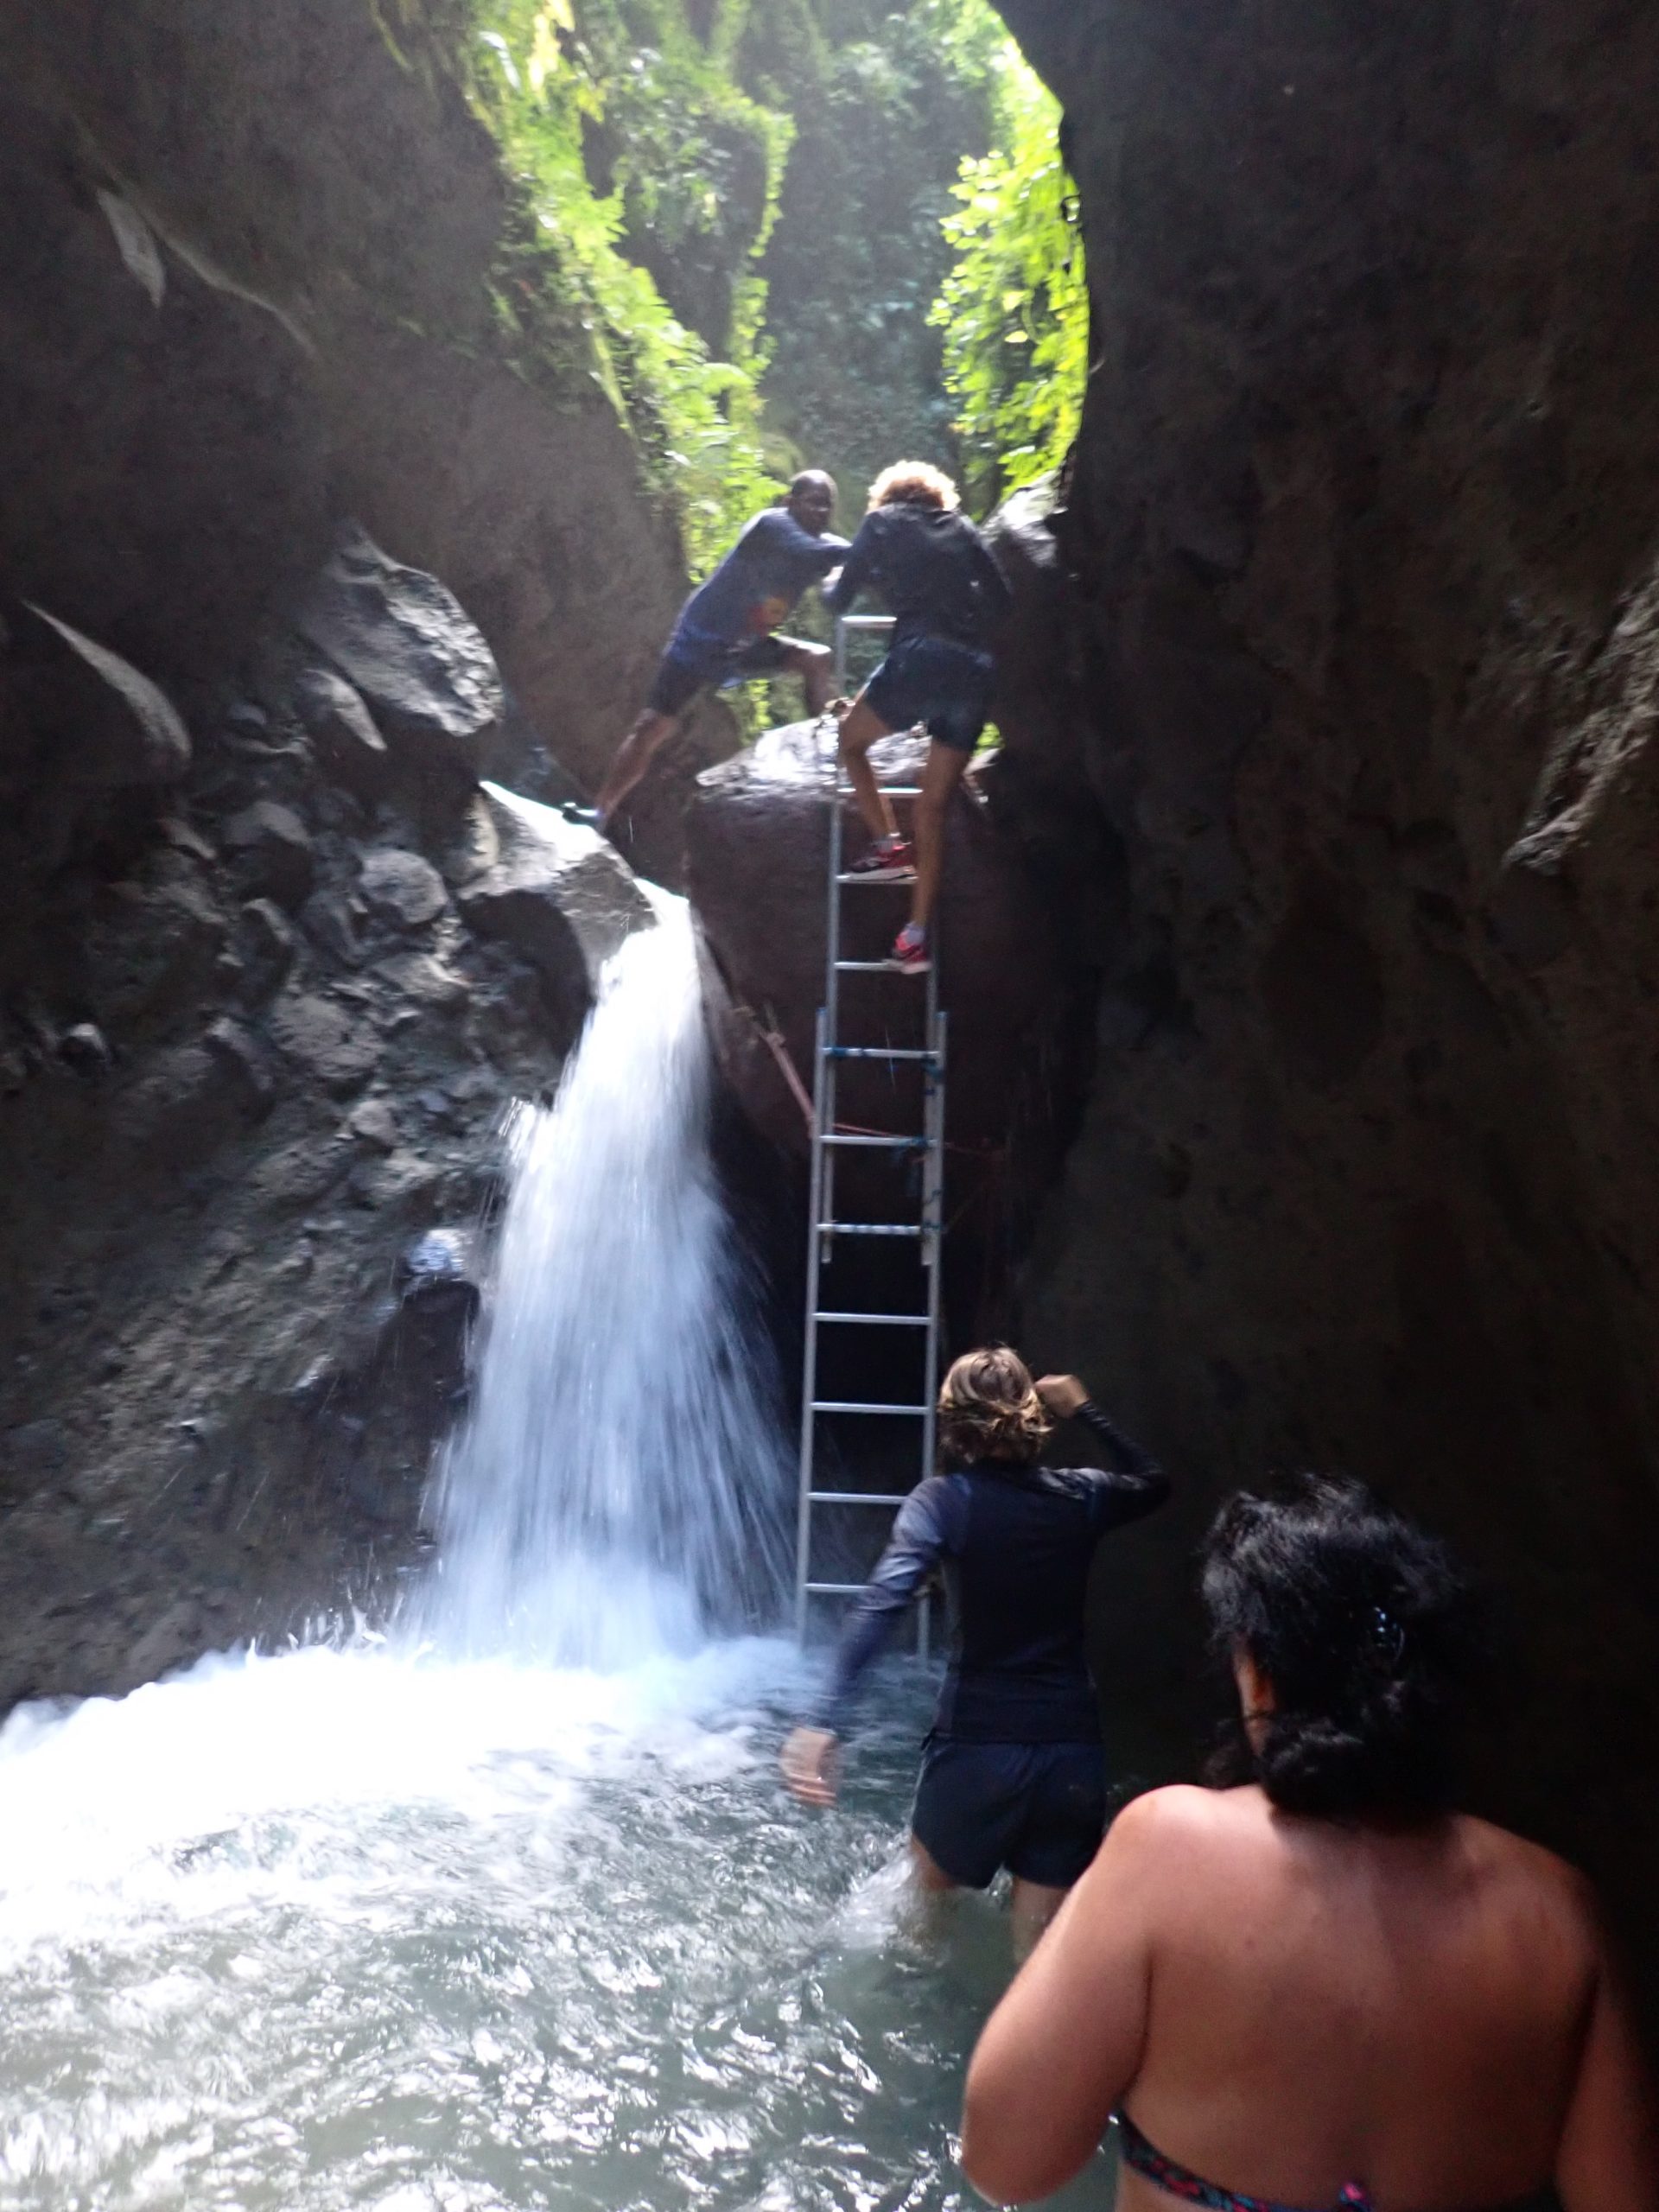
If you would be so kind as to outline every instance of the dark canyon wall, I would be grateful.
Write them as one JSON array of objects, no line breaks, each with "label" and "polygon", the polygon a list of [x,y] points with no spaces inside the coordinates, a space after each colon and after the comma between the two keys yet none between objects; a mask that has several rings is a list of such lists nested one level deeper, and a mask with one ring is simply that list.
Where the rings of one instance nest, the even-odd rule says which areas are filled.
[{"label": "dark canyon wall", "polygon": [[684,581],[677,531],[646,493],[635,447],[575,347],[554,346],[512,283],[512,190],[453,69],[458,22],[437,0],[95,4],[29,0],[0,22],[0,1706],[22,1694],[120,1688],[241,1635],[280,1632],[350,1599],[380,1607],[417,1552],[430,1450],[460,1407],[474,1285],[469,1236],[495,1192],[503,1104],[550,1089],[583,1017],[606,933],[646,913],[622,863],[589,832],[552,824],[539,838],[475,791],[479,773],[593,772],[631,713]]},{"label": "dark canyon wall", "polygon": [[1190,1696],[1187,1548],[1218,1492],[1273,1465],[1360,1472],[1458,1538],[1492,1576],[1519,1641],[1508,1717],[1486,1740],[1485,1801],[1586,1860],[1659,1959],[1650,1879],[1658,1616],[1653,1600],[1659,1265],[1659,16],[1636,5],[1465,0],[1403,10],[1211,0],[1004,0],[1003,12],[1062,97],[1087,236],[1096,326],[1087,414],[1050,585],[1059,650],[1024,659],[1005,721],[1036,815],[1088,785],[1096,844],[1078,912],[1105,976],[1087,1124],[1027,1273],[1027,1332],[1042,1358],[1084,1367],[1178,1469],[1185,1516],[1122,1554],[1103,1608],[1109,1666],[1173,1715]]},{"label": "dark canyon wall", "polygon": [[574,346],[549,343],[515,251],[523,223],[490,135],[471,114],[454,74],[463,16],[435,0],[378,9],[367,1],[100,7],[92,0],[29,0],[0,29],[5,107],[1,461],[7,487],[0,537],[0,588],[32,591],[166,678],[220,671],[246,639],[248,620],[315,556],[330,517],[350,512],[399,556],[444,575],[488,633],[519,702],[580,775],[601,762],[631,715],[683,581],[676,531],[645,498],[629,438]]}]

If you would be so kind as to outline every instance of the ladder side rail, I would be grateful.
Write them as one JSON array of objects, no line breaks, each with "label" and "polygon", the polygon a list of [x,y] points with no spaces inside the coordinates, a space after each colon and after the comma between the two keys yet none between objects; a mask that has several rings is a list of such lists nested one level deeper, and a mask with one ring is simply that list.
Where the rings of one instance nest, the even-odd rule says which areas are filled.
[{"label": "ladder side rail", "polygon": [[817,1231],[819,1198],[824,1153],[820,1139],[823,1125],[823,1092],[828,1063],[823,1051],[826,1016],[822,1008],[817,1015],[814,1082],[814,1133],[811,1151],[811,1194],[807,1257],[807,1300],[803,1359],[803,1395],[797,1524],[796,1619],[798,1640],[805,1640],[810,1567],[812,1497],[817,1418],[813,1405],[817,1395],[817,1345],[821,1239]]},{"label": "ladder side rail", "polygon": [[[796,1614],[798,1638],[804,1641],[810,1595],[855,1594],[861,1586],[815,1584],[810,1571],[816,1449],[817,1344],[823,1267],[833,1259],[833,1232],[825,1234],[823,1224],[834,1221],[835,1147],[829,1141],[836,1128],[840,1001],[841,878],[844,871],[844,799],[849,791],[837,743],[827,777],[830,810],[826,893],[826,966],[824,1002],[819,1012],[815,1050],[811,1180],[799,1485],[798,1503]],[[919,1240],[924,1255],[928,1248],[927,1221],[935,1222],[926,1327],[924,1405],[918,1408],[928,1441],[923,1446],[924,1474],[931,1468],[938,1331],[938,1208],[927,1212],[927,1191],[939,1183],[937,1160],[943,1109],[937,1097],[940,1070],[925,1068],[923,1224]],[[836,690],[845,694],[848,673],[848,642],[849,632],[890,632],[895,625],[891,616],[841,616],[834,626],[834,661]],[[921,1052],[891,1056],[924,1059],[933,1041],[938,1005],[937,976],[930,972],[926,999],[926,1044]],[[923,1597],[918,1622],[918,1650],[925,1658],[930,1641],[931,1598]]]},{"label": "ladder side rail", "polygon": [[[823,1020],[819,1039],[819,1077],[815,1083],[815,1149],[823,1154],[823,1138],[836,1126],[838,1096],[838,1068],[825,1050],[838,1039],[840,1008],[841,876],[843,862],[844,830],[841,791],[842,778],[838,739],[829,771],[830,804],[825,925],[826,966]],[[832,1151],[823,1157],[816,1191],[824,1210],[815,1215],[815,1223],[833,1218],[836,1163]],[[836,652],[842,667],[845,662],[844,617],[836,623]],[[821,1258],[827,1262],[834,1256],[831,1239],[821,1242]]]},{"label": "ladder side rail", "polygon": [[[924,1247],[928,1292],[923,1399],[927,1409],[923,1418],[922,1455],[924,1478],[933,1471],[937,1459],[938,1401],[941,1344],[947,1016],[938,1007],[937,984],[931,984],[929,1041],[936,1063],[926,1071],[926,1132],[929,1141],[924,1165],[924,1218],[929,1224],[929,1237]],[[925,1660],[931,1656],[932,1619],[931,1598],[924,1597],[918,1637],[919,1656]]]}]

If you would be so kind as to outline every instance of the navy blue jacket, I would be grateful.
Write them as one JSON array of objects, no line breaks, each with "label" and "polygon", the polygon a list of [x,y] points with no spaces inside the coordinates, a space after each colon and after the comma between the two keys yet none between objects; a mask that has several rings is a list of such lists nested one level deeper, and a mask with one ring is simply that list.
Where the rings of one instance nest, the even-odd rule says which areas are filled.
[{"label": "navy blue jacket", "polygon": [[902,501],[869,512],[854,540],[839,578],[824,596],[834,613],[845,614],[865,588],[877,591],[896,619],[893,643],[899,646],[921,637],[943,639],[982,652],[991,649],[996,627],[1011,603],[1009,589],[977,529],[965,515]]},{"label": "navy blue jacket", "polygon": [[886,1549],[855,1604],[811,1725],[843,1733],[861,1678],[889,1639],[900,1616],[935,1568],[942,1570],[951,1621],[951,1655],[934,1720],[934,1734],[956,1740],[1033,1743],[1095,1741],[1100,1734],[1097,1703],[1085,1656],[1084,1613],[1088,1579],[1096,1546],[1107,1532],[1156,1510],[1169,1496],[1169,1480],[1148,1454],[1121,1433],[1102,1409],[1089,1401],[1078,1412],[1116,1463],[1111,1469],[1058,1469],[987,1461],[922,1482],[899,1509]]},{"label": "navy blue jacket", "polygon": [[848,549],[847,540],[829,532],[817,537],[804,528],[785,508],[766,509],[747,524],[734,547],[707,581],[685,601],[671,649],[682,648],[689,653],[716,645],[736,645],[769,632],[790,613],[809,586],[835,569]]}]

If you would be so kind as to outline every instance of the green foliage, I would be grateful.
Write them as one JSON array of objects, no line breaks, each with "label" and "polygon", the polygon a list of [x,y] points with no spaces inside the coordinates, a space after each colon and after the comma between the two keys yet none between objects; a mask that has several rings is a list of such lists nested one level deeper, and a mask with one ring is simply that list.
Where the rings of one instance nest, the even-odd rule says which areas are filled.
[{"label": "green foliage", "polygon": [[828,467],[843,485],[843,519],[855,520],[863,488],[887,461],[913,454],[954,469],[958,462],[951,402],[943,385],[941,339],[927,315],[952,263],[943,226],[963,156],[990,146],[994,72],[1007,34],[985,0],[913,0],[907,9],[874,0],[757,0],[734,47],[734,66],[757,98],[789,100],[798,128],[778,225],[766,258],[772,361],[765,382],[771,418],[801,460]]},{"label": "green foliage", "polygon": [[1020,58],[988,0],[375,0],[390,35],[406,48],[416,27],[469,10],[474,99],[504,149],[518,188],[496,271],[497,322],[514,359],[543,382],[576,375],[597,384],[633,431],[655,480],[674,500],[694,569],[705,570],[793,467],[816,461],[841,477],[851,523],[864,485],[887,461],[912,454],[967,474],[976,505],[1055,465],[1075,429],[1086,353],[1086,298],[1056,142],[1057,109]]},{"label": "green foliage", "polygon": [[759,326],[765,291],[755,264],[770,229],[789,142],[789,122],[745,97],[703,49],[677,0],[476,0],[474,95],[515,172],[523,197],[522,219],[510,226],[496,304],[503,327],[529,356],[573,350],[635,433],[658,480],[676,499],[693,563],[702,565],[723,549],[736,524],[775,493],[760,420]]},{"label": "green foliage", "polygon": [[986,157],[965,162],[944,231],[956,257],[930,317],[944,335],[944,383],[955,400],[970,496],[982,507],[1058,467],[1077,433],[1088,365],[1089,305],[1081,240],[1072,221],[1074,205],[1058,146],[1058,105],[1014,49],[996,62],[996,142]]}]

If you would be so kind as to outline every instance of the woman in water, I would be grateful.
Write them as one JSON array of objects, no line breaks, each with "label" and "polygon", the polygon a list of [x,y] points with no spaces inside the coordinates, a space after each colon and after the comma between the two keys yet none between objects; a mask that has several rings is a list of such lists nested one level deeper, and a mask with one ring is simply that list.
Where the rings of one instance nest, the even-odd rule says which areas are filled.
[{"label": "woman in water", "polygon": [[[1028,1949],[1099,1847],[1107,1807],[1098,1707],[1085,1656],[1084,1603],[1091,1557],[1106,1532],[1154,1510],[1168,1496],[1168,1481],[1149,1457],[1117,1430],[1074,1376],[1033,1378],[1015,1352],[997,1345],[961,1357],[948,1371],[938,1400],[940,1455],[949,1471],[922,1482],[897,1514],[889,1542],[856,1604],[813,1725],[796,1729],[783,1748],[785,1781],[803,1802],[828,1806],[836,1796],[838,1749],[859,1681],[929,1575],[942,1567],[951,1614],[951,1656],[925,1751],[912,1815],[912,1866],[923,1890],[984,1889],[1004,1865],[1013,1872],[1015,1949]],[[1055,1419],[1076,1415],[1092,1430],[1115,1464],[1112,1468],[1050,1469],[1035,1463]]]},{"label": "woman in water", "polygon": [[[946,809],[988,720],[995,668],[991,639],[1011,601],[1007,588],[976,525],[960,512],[957,488],[944,473],[924,463],[904,461],[886,470],[871,487],[868,512],[825,600],[834,614],[845,614],[867,588],[883,596],[896,620],[887,656],[841,722],[840,747],[856,801],[874,842],[851,872],[874,880],[913,881],[911,918],[894,943],[890,963],[906,973],[925,973],[932,964],[929,931],[940,874]],[[902,836],[867,755],[876,739],[924,723],[931,739],[916,806],[914,850]]]},{"label": "woman in water", "polygon": [[1230,2212],[1288,2206],[1442,2212],[1511,2204],[1554,2182],[1568,2212],[1651,2212],[1659,2201],[1653,2093],[1620,1979],[1586,1879],[1545,1850],[1454,1808],[1453,1721],[1471,1647],[1466,1594],[1443,1548],[1353,1484],[1310,1482],[1291,1503],[1239,1497],[1221,1513],[1208,1542],[1203,1587],[1218,1646],[1233,1669],[1242,1714],[1235,1787],[1160,1789],[1133,1802],[983,2032],[968,2077],[961,2161],[976,2186],[998,2203],[1044,2197],[1084,2166],[1115,2115],[1123,2164],[1117,2212],[1156,2212],[1172,2198]]}]

